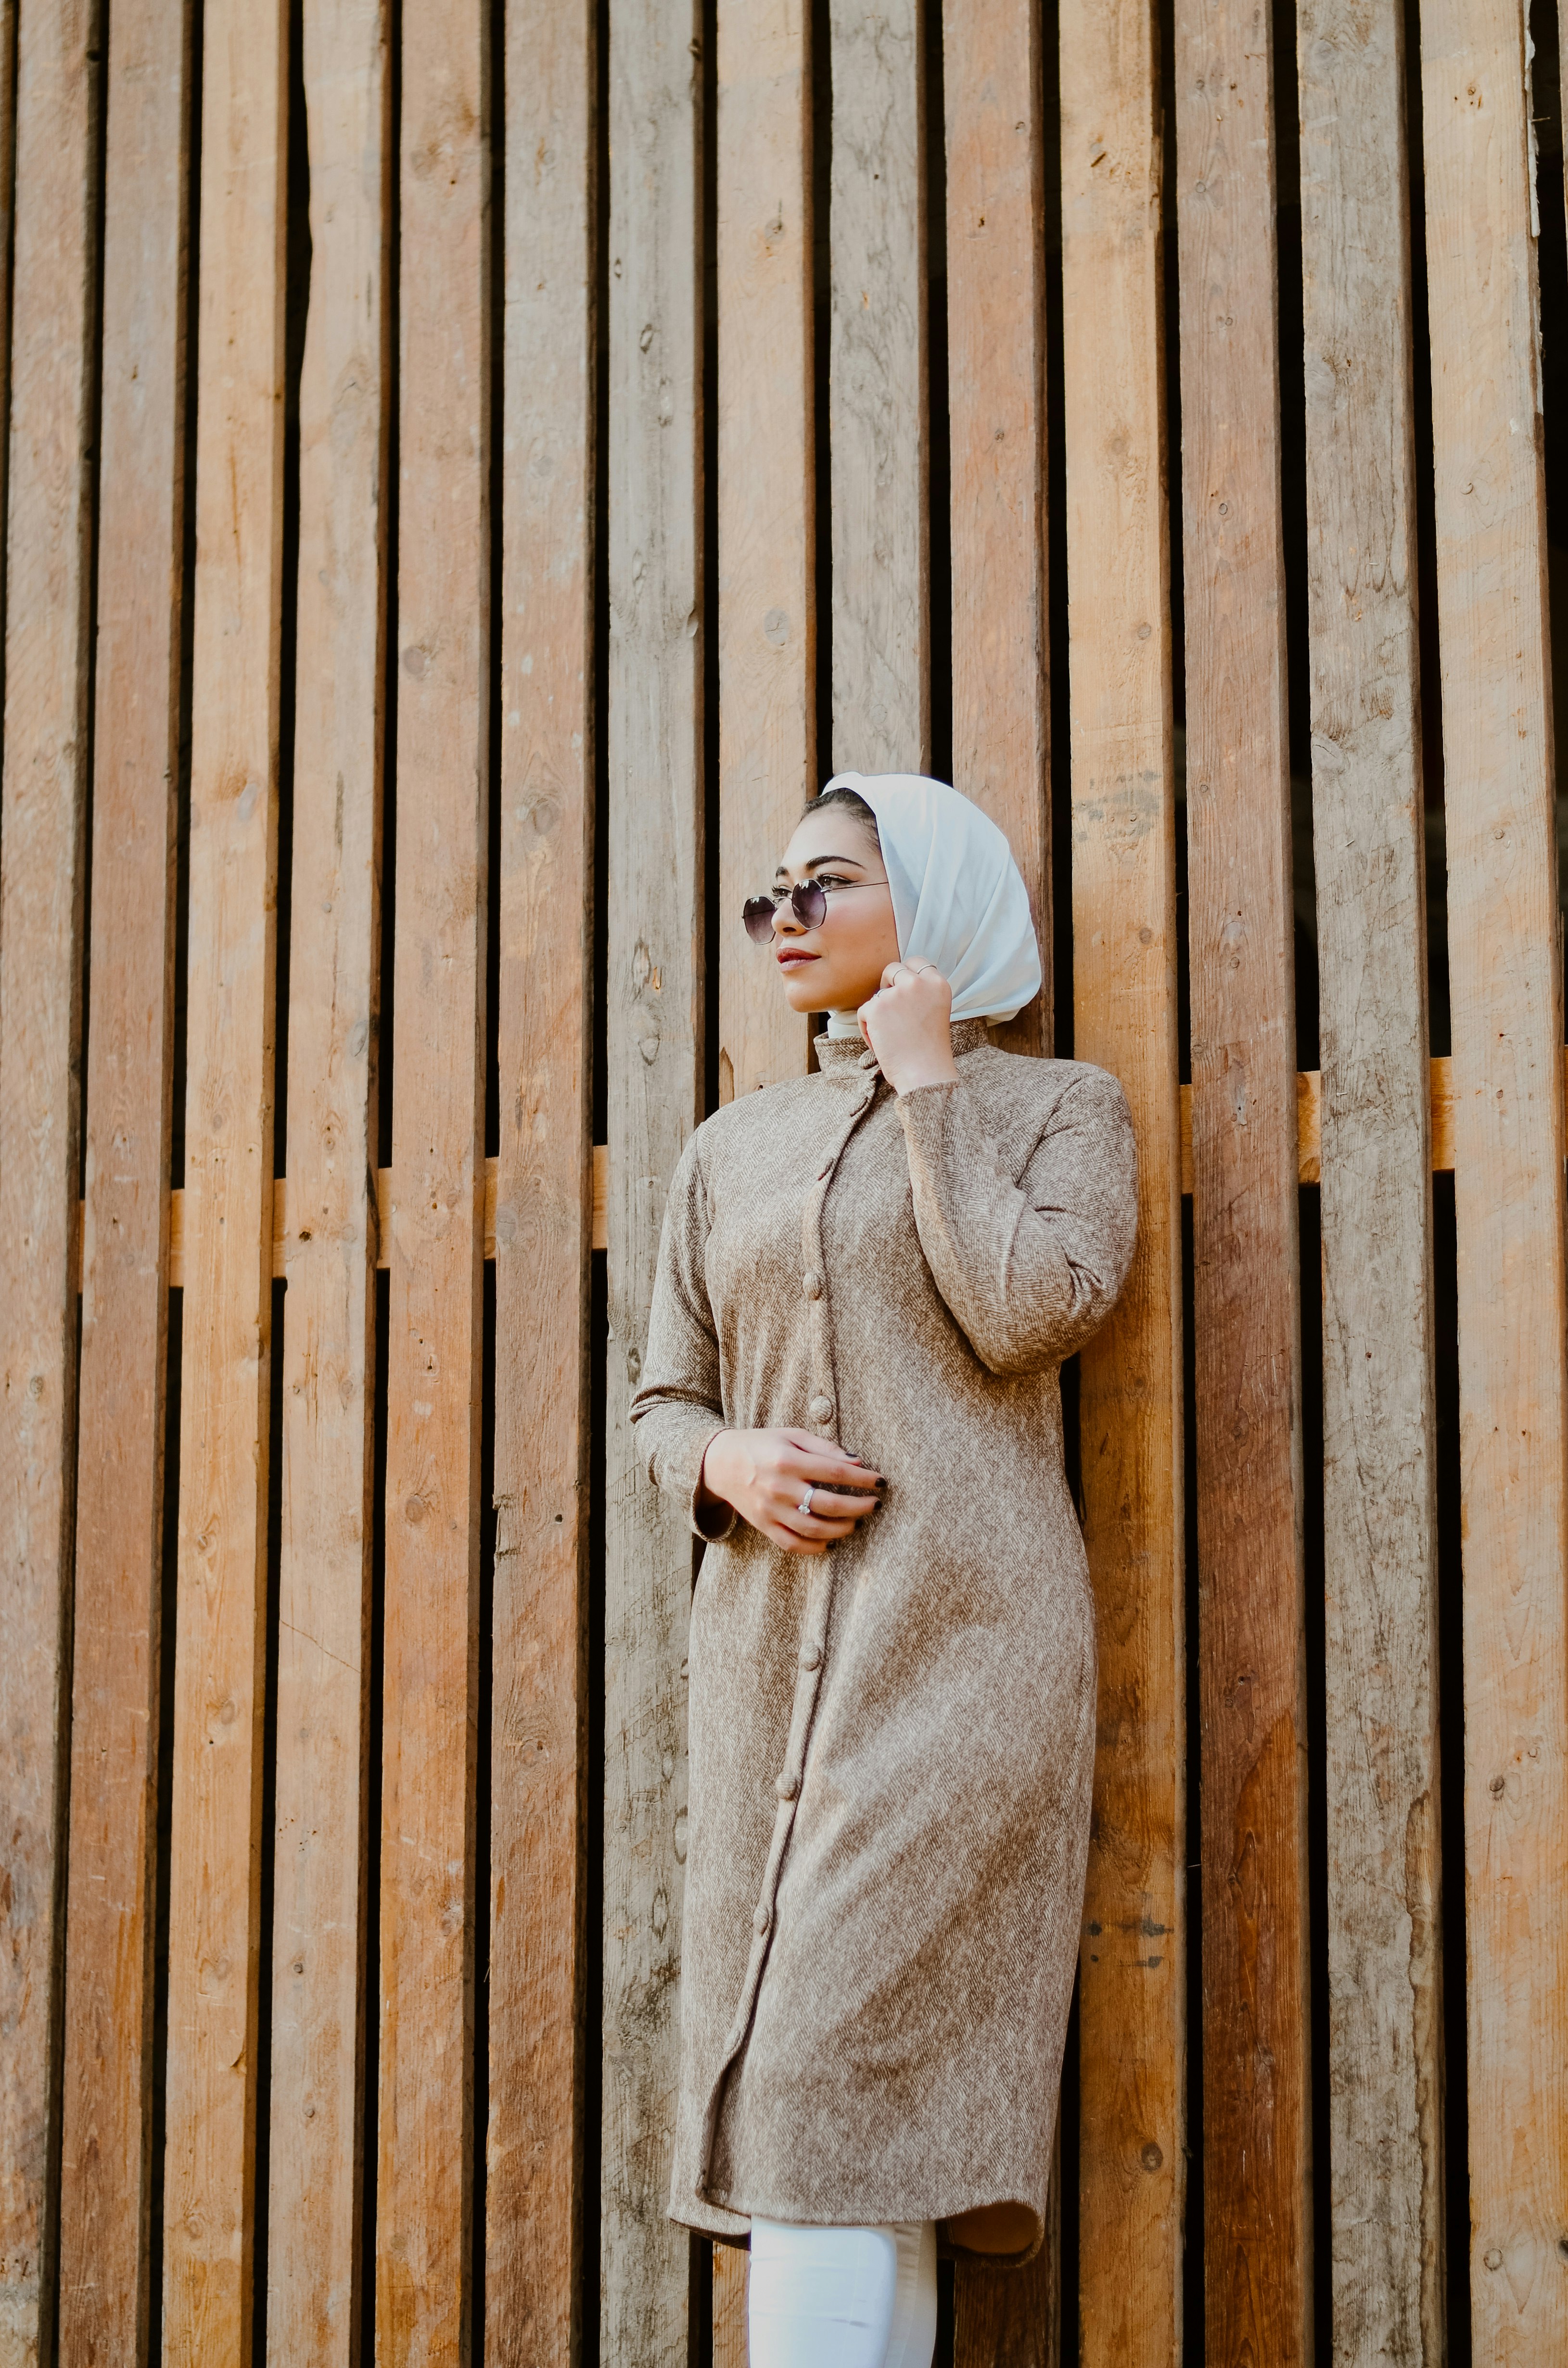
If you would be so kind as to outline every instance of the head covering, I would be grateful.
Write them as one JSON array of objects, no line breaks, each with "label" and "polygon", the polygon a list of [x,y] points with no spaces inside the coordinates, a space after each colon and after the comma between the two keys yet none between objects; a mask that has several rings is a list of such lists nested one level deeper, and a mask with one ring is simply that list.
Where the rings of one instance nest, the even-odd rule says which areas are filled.
[{"label": "head covering", "polygon": [[[933,962],[952,985],[952,1019],[1011,1019],[1040,990],[1042,968],[1026,889],[1006,836],[971,799],[935,779],[907,774],[863,775],[853,771],[835,774],[824,786],[824,795],[835,789],[852,790],[873,811],[890,885],[901,958]],[[859,1033],[852,1015],[832,1014],[830,1034]]]}]

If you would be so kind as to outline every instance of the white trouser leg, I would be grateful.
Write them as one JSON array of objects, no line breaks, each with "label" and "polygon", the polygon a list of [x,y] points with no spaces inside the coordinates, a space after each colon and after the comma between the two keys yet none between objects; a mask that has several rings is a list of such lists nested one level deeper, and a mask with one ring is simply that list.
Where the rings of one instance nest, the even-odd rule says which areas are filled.
[{"label": "white trouser leg", "polygon": [[808,2227],[753,2219],[748,2288],[749,2368],[929,2368],[935,2343],[937,2296],[935,2228],[929,2222],[875,2227]]}]

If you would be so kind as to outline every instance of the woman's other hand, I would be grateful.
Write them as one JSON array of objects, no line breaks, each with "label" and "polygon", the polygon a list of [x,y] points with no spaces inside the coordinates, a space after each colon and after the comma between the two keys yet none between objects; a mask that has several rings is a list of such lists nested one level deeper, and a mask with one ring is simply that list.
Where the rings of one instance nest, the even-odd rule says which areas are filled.
[{"label": "woman's other hand", "polygon": [[[721,1499],[775,1543],[795,1554],[821,1554],[831,1543],[846,1536],[878,1502],[879,1474],[840,1449],[799,1429],[724,1430],[709,1441],[699,1487],[699,1512],[706,1501]],[[811,1510],[801,1509],[811,1491]]]},{"label": "woman's other hand", "polygon": [[860,1008],[858,1015],[863,1034],[889,1083],[900,1094],[921,1087],[958,1082],[950,1039],[951,986],[935,965],[917,961],[891,962],[883,972],[881,990]]}]

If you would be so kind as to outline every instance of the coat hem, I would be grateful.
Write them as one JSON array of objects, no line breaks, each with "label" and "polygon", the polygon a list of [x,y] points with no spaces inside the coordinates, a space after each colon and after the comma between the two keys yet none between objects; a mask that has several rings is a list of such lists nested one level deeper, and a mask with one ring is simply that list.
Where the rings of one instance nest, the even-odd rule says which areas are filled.
[{"label": "coat hem", "polygon": [[880,2226],[928,2219],[936,2223],[941,2257],[996,2269],[1024,2268],[1033,2261],[1043,2248],[1045,2230],[1042,2212],[1031,2205],[1036,2231],[1028,2248],[1006,2254],[967,2247],[954,2240],[947,2229],[951,2220],[970,2212],[1006,2202],[1023,2202],[1022,2198],[970,2193],[961,2200],[947,2199],[947,2209],[937,2212],[903,2198],[833,2214],[786,2207],[778,2203],[744,2206],[712,2197],[688,2198],[670,2204],[666,2214],[672,2223],[727,2245],[748,2248],[753,2216],[798,2226]]}]

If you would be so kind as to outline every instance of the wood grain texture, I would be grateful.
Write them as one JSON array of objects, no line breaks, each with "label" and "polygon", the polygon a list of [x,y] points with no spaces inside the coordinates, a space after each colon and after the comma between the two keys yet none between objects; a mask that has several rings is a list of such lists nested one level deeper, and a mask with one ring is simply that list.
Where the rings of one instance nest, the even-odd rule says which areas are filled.
[{"label": "wood grain texture", "polygon": [[108,63],[90,968],[72,1726],[72,1825],[67,1914],[59,2343],[63,2362],[145,2362],[150,2341],[153,1873],[163,1577],[170,1133],[172,1119],[176,784],[178,770],[190,29],[185,0],[134,0],[118,15]]},{"label": "wood grain texture", "polygon": [[163,2312],[164,2356],[173,2368],[220,2359],[248,2362],[252,2326],[269,1400],[278,768],[282,555],[287,8],[216,0],[204,10],[179,1517],[175,1686]]},{"label": "wood grain texture", "polygon": [[1568,1789],[1564,1570],[1568,1565],[1568,1449],[1565,1445],[1562,1018],[1546,597],[1541,399],[1525,28],[1518,0],[1426,0],[1421,23],[1437,553],[1447,826],[1463,1554],[1467,1988],[1472,2348],[1493,2368],[1518,2368],[1568,2352],[1568,2123],[1561,2110],[1561,2067],[1568,2048]]},{"label": "wood grain texture", "polygon": [[485,2357],[494,2368],[566,2368],[580,2351],[585,1938],[586,1647],[590,1315],[594,748],[592,689],[595,304],[595,17],[586,1],[513,0],[507,11],[501,792],[498,996],[500,1135],[494,1230],[496,1292],[494,1664],[491,1818]]},{"label": "wood grain texture", "polygon": [[1006,830],[1029,893],[1046,981],[1038,998],[996,1035],[1005,1049],[1032,1053],[1051,1048],[1050,707],[1046,538],[1043,165],[1040,11],[1015,0],[948,0],[943,11],[947,244],[948,404],[950,464],[952,780]]},{"label": "wood grain texture", "polygon": [[3,837],[0,841],[0,1229],[6,1245],[6,1283],[0,1296],[0,1565],[6,1572],[6,1648],[0,1662],[0,2359],[19,2366],[48,2356],[58,2226],[50,2183],[60,2143],[62,1988],[76,1411],[76,1236],[89,633],[89,575],[94,402],[98,13],[89,0],[67,0],[21,21],[17,63],[17,176],[6,547]]},{"label": "wood grain texture", "polygon": [[830,0],[830,71],[833,97],[830,191],[830,458],[832,497],[833,769],[922,771],[929,759],[930,701],[926,205],[924,180],[925,99],[920,0]]},{"label": "wood grain texture", "polygon": [[1157,17],[1149,0],[1068,0],[1061,17],[1063,336],[1072,746],[1074,1053],[1116,1074],[1128,1095],[1139,1147],[1139,1245],[1116,1315],[1080,1359],[1080,1425],[1085,1534],[1098,1613],[1099,1703],[1095,1804],[1080,1968],[1079,2315],[1085,2368],[1162,2368],[1181,2357],[1186,2140],[1185,1543],[1176,860],[1161,211],[1164,176]]},{"label": "wood grain texture", "polygon": [[749,2352],[747,2321],[749,2252],[737,2247],[714,2245],[712,2256],[712,2368],[747,2368]]},{"label": "wood grain texture", "polygon": [[391,218],[387,35],[382,0],[308,0],[302,22],[304,97],[311,162],[312,283],[300,388],[300,509],[289,1040],[290,1189],[286,1206],[276,1791],[267,2333],[272,2361],[347,2364],[358,2353],[361,2275],[362,2102],[370,2002],[365,1994],[369,1670],[374,1430],[375,1165],[388,421],[386,260]]},{"label": "wood grain texture", "polygon": [[711,917],[718,941],[721,1100],[804,1072],[810,1056],[808,1023],[785,1005],[775,964],[746,938],[739,916],[745,898],[765,889],[817,780],[815,741],[816,663],[809,0],[737,0],[719,12],[717,141],[719,366],[718,473],[720,730],[719,908]]},{"label": "wood grain texture", "polygon": [[1063,2351],[1062,2318],[1062,2132],[1060,2121],[1053,2137],[1042,2249],[1025,2269],[982,2266],[974,2261],[954,2263],[954,2368],[1057,2368],[1074,2353]]},{"label": "wood grain texture", "polygon": [[1415,603],[1415,484],[1402,9],[1396,0],[1301,0],[1297,21],[1306,390],[1308,575],[1322,1087],[1321,1137],[1328,1884],[1327,1922],[1335,2361],[1436,2362],[1444,2356],[1442,2097],[1437,1723],[1435,1404],[1424,829]]},{"label": "wood grain texture", "polygon": [[668,1180],[702,1108],[703,917],[702,655],[699,10],[691,0],[609,0],[608,605],[608,1356],[606,1395],[606,1577],[603,2070],[600,2357],[649,2368],[686,2368],[690,2240],[666,2219],[678,2060],[679,1982],[687,1817],[686,1660],[694,1545],[681,1508],[659,1501],[630,1429],[628,1407],[642,1361]]},{"label": "wood grain texture", "polygon": [[1177,0],[1175,17],[1181,355],[1195,1273],[1196,1395],[1203,1810],[1204,2181],[1207,2357],[1212,2368],[1256,2361],[1290,2368],[1312,2358],[1296,1091],[1270,28],[1249,0]]},{"label": "wood grain texture", "polygon": [[397,834],[393,1012],[395,1067],[388,1360],[376,2299],[377,2357],[416,2368],[458,2368],[473,2345],[471,2242],[473,2176],[474,1921],[483,1904],[474,1857],[479,1656],[483,1190],[489,765],[490,177],[488,11],[479,0],[405,0],[401,58]]}]

